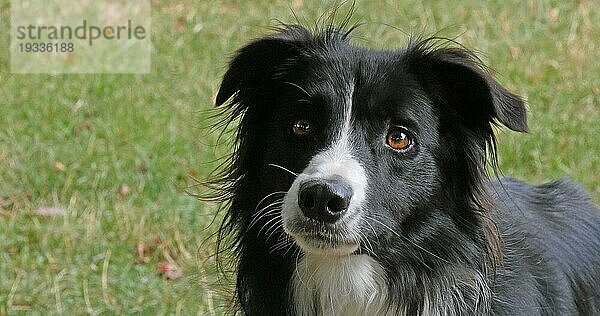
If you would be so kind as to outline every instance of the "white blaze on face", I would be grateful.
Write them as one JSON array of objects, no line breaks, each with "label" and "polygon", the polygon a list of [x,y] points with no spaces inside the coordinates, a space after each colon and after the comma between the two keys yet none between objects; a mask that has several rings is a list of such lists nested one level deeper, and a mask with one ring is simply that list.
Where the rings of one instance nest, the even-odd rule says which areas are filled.
[{"label": "white blaze on face", "polygon": [[[299,187],[304,182],[313,179],[330,179],[335,178],[340,179],[350,185],[353,193],[349,206],[340,220],[335,224],[341,231],[345,232],[345,236],[337,236],[346,239],[358,240],[357,229],[361,219],[360,208],[365,199],[367,182],[366,172],[352,152],[352,142],[350,138],[352,131],[352,122],[351,115],[353,87],[349,87],[345,102],[344,116],[337,133],[330,146],[313,157],[306,168],[299,174],[285,196],[282,210],[283,224],[285,231],[294,237],[297,243],[306,251],[317,250],[310,247],[303,238],[293,234],[306,219],[298,205]],[[333,254],[348,254],[356,250],[356,246],[349,248],[344,246],[337,249],[321,249],[317,251]]]},{"label": "white blaze on face", "polygon": [[386,312],[387,293],[383,268],[372,258],[366,255],[351,255],[357,248],[359,244],[318,247],[318,241],[307,240],[294,232],[302,230],[301,225],[307,220],[298,206],[299,187],[301,183],[313,179],[326,179],[337,178],[349,184],[353,193],[349,206],[342,217],[334,224],[339,228],[340,234],[339,238],[359,240],[359,224],[362,219],[361,206],[366,197],[367,179],[365,171],[352,152],[352,122],[351,115],[353,88],[350,88],[347,95],[344,118],[337,136],[329,147],[312,158],[307,166],[295,180],[285,197],[282,211],[283,223],[286,233],[290,234],[304,251],[304,255],[297,263],[296,270],[290,284],[293,305],[296,315],[380,315]]}]

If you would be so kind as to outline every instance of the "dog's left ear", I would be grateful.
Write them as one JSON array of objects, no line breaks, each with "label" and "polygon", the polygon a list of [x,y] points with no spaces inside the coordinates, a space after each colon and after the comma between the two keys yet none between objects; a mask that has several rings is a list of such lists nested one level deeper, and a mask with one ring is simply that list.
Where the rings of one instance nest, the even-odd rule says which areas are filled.
[{"label": "dog's left ear", "polygon": [[493,122],[498,122],[515,131],[524,132],[528,130],[525,106],[523,100],[517,95],[510,92],[498,83],[488,72],[483,64],[469,51],[459,48],[440,48],[428,50],[417,50],[408,56],[411,72],[417,74],[421,82],[438,100],[451,106],[462,118],[467,125],[473,128],[480,128],[483,124],[487,125]]},{"label": "dog's left ear", "polygon": [[216,106],[220,106],[233,96],[247,92],[256,93],[262,88],[269,88],[269,84],[285,62],[290,59],[299,54],[299,48],[309,35],[308,31],[301,27],[296,27],[290,26],[277,33],[256,40],[250,43],[238,50],[234,58],[230,61],[228,69],[224,76],[216,98]]}]

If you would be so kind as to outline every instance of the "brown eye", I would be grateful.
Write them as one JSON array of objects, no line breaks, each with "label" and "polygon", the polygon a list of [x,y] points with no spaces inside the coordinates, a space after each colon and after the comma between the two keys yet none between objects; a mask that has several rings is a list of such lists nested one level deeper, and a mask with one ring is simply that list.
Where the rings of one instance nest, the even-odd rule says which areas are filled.
[{"label": "brown eye", "polygon": [[310,121],[305,119],[299,119],[293,122],[292,129],[294,134],[299,137],[307,135],[312,132],[313,127]]},{"label": "brown eye", "polygon": [[394,127],[390,129],[386,137],[387,145],[393,149],[403,151],[408,150],[412,145],[412,140],[409,135],[407,130],[402,127]]}]

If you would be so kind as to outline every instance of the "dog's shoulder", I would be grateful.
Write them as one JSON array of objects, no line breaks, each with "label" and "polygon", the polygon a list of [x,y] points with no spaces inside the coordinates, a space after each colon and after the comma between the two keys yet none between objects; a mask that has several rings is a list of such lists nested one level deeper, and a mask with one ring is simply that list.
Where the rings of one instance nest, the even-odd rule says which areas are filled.
[{"label": "dog's shoulder", "polygon": [[[489,189],[495,207],[491,214],[501,234],[504,251],[504,265],[498,279],[507,280],[506,275],[521,275],[523,278],[510,278],[517,283],[511,290],[517,294],[519,288],[532,292],[538,292],[543,287],[545,293],[539,293],[538,298],[548,300],[541,306],[552,306],[566,312],[595,310],[600,312],[600,272],[597,268],[600,263],[600,213],[589,196],[580,185],[568,179],[562,179],[539,185],[533,185],[509,178],[503,178],[490,183]],[[516,302],[519,296],[506,292],[505,300]]]},{"label": "dog's shoulder", "polygon": [[558,180],[538,185],[533,185],[511,178],[502,178],[490,182],[490,185],[488,190],[493,199],[495,207],[499,209],[505,214],[518,215],[526,219],[534,219],[547,220],[552,222],[564,217],[566,220],[581,219],[585,219],[592,222],[589,224],[600,224],[600,213],[595,206],[593,201],[586,191],[577,183],[567,178],[562,178]]},{"label": "dog's shoulder", "polygon": [[[520,235],[531,235],[546,247],[556,251],[557,255],[561,249],[556,249],[556,245],[563,245],[567,248],[574,248],[584,247],[600,249],[600,213],[591,198],[580,185],[569,179],[565,178],[539,185],[533,185],[517,180],[509,178],[501,178],[490,183],[489,190],[493,200],[494,208],[492,217],[496,220],[506,234],[516,233]],[[596,250],[596,255],[600,258],[600,250]]]}]

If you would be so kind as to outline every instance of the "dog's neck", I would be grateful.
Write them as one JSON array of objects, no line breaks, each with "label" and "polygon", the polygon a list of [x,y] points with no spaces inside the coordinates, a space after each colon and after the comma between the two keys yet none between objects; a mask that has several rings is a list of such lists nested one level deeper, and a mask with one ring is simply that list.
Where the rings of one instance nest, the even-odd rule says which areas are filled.
[{"label": "dog's neck", "polygon": [[305,255],[298,263],[291,281],[293,305],[295,309],[295,315],[301,316],[318,315],[384,315],[387,301],[387,287],[384,277],[384,272],[380,264],[367,255],[354,255],[339,257],[330,257],[314,255]]},{"label": "dog's neck", "polygon": [[[473,270],[455,269],[454,273],[447,271],[442,278],[428,278],[418,281],[420,286],[416,285],[411,289],[401,286],[406,293],[399,292],[390,295],[389,286],[383,267],[374,259],[366,255],[355,255],[340,257],[328,257],[312,255],[305,255],[298,263],[291,281],[291,299],[294,310],[292,314],[300,316],[331,315],[424,315],[432,316],[443,315],[460,315],[464,313],[477,313],[488,314],[490,305],[490,291],[484,275]],[[424,289],[420,294],[418,288]]]}]

